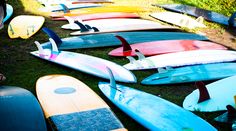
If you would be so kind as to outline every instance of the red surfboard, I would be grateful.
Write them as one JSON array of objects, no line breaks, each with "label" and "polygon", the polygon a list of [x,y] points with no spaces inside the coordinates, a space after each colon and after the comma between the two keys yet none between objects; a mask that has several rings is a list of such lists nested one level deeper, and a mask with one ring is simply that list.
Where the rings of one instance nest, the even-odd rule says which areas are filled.
[{"label": "red surfboard", "polygon": [[146,42],[142,43],[138,43],[130,45],[125,39],[120,36],[116,36],[122,43],[122,47],[115,49],[109,52],[109,55],[114,56],[136,56],[135,51],[135,50],[139,50],[143,55],[148,56],[162,54],[176,52],[194,50],[207,50],[216,49],[223,50],[227,50],[227,48],[221,45],[212,42],[193,40],[172,40],[158,41]]},{"label": "red surfboard", "polygon": [[[92,20],[103,19],[118,18],[140,18],[140,16],[136,14],[132,13],[116,12],[111,12],[107,13],[102,13],[88,14],[76,16],[71,16],[72,19],[77,20],[87,21]],[[64,17],[59,17],[57,18],[52,18],[52,20],[68,20]]]}]

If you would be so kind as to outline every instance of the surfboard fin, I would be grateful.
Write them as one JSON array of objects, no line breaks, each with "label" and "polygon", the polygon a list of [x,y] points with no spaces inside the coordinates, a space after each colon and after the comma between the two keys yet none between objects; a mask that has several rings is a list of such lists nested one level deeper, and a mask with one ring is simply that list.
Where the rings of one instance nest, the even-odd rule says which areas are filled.
[{"label": "surfboard fin", "polygon": [[230,27],[234,27],[236,15],[236,12],[234,12],[231,16],[228,21],[228,23]]},{"label": "surfboard fin", "polygon": [[110,77],[110,87],[115,88],[116,88],[116,82],[113,74],[110,68],[108,67],[106,67]]},{"label": "surfboard fin", "polygon": [[49,40],[52,46],[52,51],[56,53],[60,52],[59,51],[55,41],[51,38],[49,38]]},{"label": "surfboard fin", "polygon": [[89,30],[85,25],[78,21],[73,22],[78,25],[80,28],[80,32],[88,32]]},{"label": "surfboard fin", "polygon": [[135,57],[129,56],[125,57],[128,58],[131,64],[133,64],[137,63],[135,59],[133,58]]},{"label": "surfboard fin", "polygon": [[200,16],[195,20],[198,22],[202,24],[203,24],[204,18],[205,17]]},{"label": "surfboard fin", "polygon": [[205,101],[211,98],[210,97],[210,96],[208,91],[205,85],[202,81],[198,81],[200,82],[196,82],[195,84],[199,90],[199,98],[198,103]]},{"label": "surfboard fin", "polygon": [[64,4],[60,3],[62,4],[58,4],[62,7],[64,13],[69,13],[70,11],[68,7]]},{"label": "surfboard fin", "polygon": [[74,24],[74,19],[72,19],[72,18],[68,16],[64,16],[64,17],[69,23],[70,24]]},{"label": "surfboard fin", "polygon": [[164,73],[169,72],[167,70],[161,67],[159,67],[158,69],[157,67],[158,73]]},{"label": "surfboard fin", "polygon": [[140,61],[145,59],[145,56],[137,49],[135,49],[135,53],[138,57],[138,61],[139,59]]},{"label": "surfboard fin", "polygon": [[236,111],[234,107],[230,105],[227,105],[226,108],[227,108],[228,116],[226,117],[231,118],[236,117]]},{"label": "surfboard fin", "polygon": [[54,32],[48,28],[45,27],[41,29],[50,37],[48,38],[52,38],[56,43],[58,47],[61,45],[62,41],[60,37]]},{"label": "surfboard fin", "polygon": [[44,51],[41,45],[38,41],[36,41],[34,42],[37,47],[39,52],[39,56],[44,56]]},{"label": "surfboard fin", "polygon": [[116,35],[115,37],[119,39],[121,41],[123,49],[123,52],[127,52],[132,51],[132,49],[130,45],[122,36]]}]

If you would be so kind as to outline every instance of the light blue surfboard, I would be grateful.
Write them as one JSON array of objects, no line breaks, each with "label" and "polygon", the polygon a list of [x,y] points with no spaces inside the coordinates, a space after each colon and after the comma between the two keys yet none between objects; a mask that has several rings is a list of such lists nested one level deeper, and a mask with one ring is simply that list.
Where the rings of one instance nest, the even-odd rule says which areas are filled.
[{"label": "light blue surfboard", "polygon": [[202,97],[201,93],[199,93],[199,89],[197,89],[195,90],[184,99],[183,106],[184,108],[191,111],[210,112],[226,110],[226,106],[228,105],[235,106],[234,97],[236,94],[236,87],[235,89],[236,81],[236,75],[234,76],[228,77],[224,79],[222,79],[212,83],[205,86],[207,91],[208,91],[209,97],[209,98],[201,102],[198,102],[200,97]]},{"label": "light blue surfboard", "polygon": [[121,82],[136,83],[136,78],[132,72],[121,66],[113,62],[100,58],[93,56],[73,52],[65,51],[59,51],[54,41],[50,38],[49,40],[51,41],[53,48],[51,49],[43,49],[40,44],[41,43],[36,42],[37,48],[38,46],[38,51],[35,51],[31,52],[31,54],[42,59],[68,67],[92,75],[102,78],[107,79],[109,79],[109,75],[106,70],[106,66],[112,69],[113,72],[114,70],[114,75],[116,80]]},{"label": "light blue surfboard", "polygon": [[236,75],[236,63],[215,63],[211,64],[204,64],[188,66],[176,68],[166,67],[168,68],[160,68],[158,69],[158,73],[152,74],[154,75],[149,76],[143,80],[142,81],[141,83],[145,85],[155,85],[168,84],[185,83],[190,82],[201,81],[214,80],[232,76],[235,75]]},{"label": "light blue surfboard", "polygon": [[[114,46],[118,46],[122,45],[121,41],[114,36],[118,35],[121,36],[127,40],[130,44],[145,42],[155,41],[160,40],[178,40],[182,39],[187,40],[208,40],[208,38],[204,36],[196,34],[191,33],[175,32],[154,32],[156,31],[150,32],[128,32],[108,33],[91,35],[87,35],[71,37],[61,39],[58,35],[51,30],[47,28],[43,28],[43,31],[48,34],[49,37],[53,38],[56,42],[58,46],[59,49],[69,49],[88,48],[103,47]],[[45,48],[51,48],[51,46],[50,42],[44,42],[46,43],[42,43],[42,47]]]},{"label": "light blue surfboard", "polygon": [[150,130],[160,130],[160,131],[164,130],[168,131],[177,130],[203,130],[212,131],[217,130],[204,120],[190,112],[185,110],[182,108],[166,100],[151,94],[147,93],[125,86],[116,84],[114,79],[113,79],[111,70],[108,70],[111,75],[110,83],[106,82],[99,82],[98,86],[105,96],[113,103],[119,108],[131,117],[142,125]]},{"label": "light blue surfboard", "polygon": [[14,130],[21,131],[47,131],[46,123],[45,121],[43,112],[40,105],[35,97],[32,93],[25,89],[19,87],[11,86],[0,86],[0,122],[0,130],[3,131],[16,131]]},{"label": "light blue surfboard", "polygon": [[7,12],[6,10],[7,13],[6,16],[3,20],[3,22],[5,22],[12,16],[13,12],[13,7],[11,5],[7,4],[6,5]]}]

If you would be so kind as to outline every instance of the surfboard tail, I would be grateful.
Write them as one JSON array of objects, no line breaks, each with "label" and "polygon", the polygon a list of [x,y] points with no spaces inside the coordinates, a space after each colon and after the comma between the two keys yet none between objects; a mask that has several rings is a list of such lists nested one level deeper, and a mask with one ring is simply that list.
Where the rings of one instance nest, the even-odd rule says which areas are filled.
[{"label": "surfboard tail", "polygon": [[205,101],[211,98],[210,97],[210,96],[208,91],[205,85],[202,81],[198,81],[200,82],[196,82],[195,84],[199,90],[199,96],[198,103]]}]

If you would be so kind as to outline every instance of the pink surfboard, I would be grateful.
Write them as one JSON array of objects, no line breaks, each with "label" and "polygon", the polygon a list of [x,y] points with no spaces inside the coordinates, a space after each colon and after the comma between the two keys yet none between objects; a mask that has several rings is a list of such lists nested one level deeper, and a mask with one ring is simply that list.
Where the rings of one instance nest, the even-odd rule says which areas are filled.
[{"label": "pink surfboard", "polygon": [[[71,16],[72,19],[77,20],[87,21],[92,20],[103,19],[118,18],[140,18],[140,16],[136,14],[132,13],[118,12],[111,12],[107,13],[100,13],[88,14],[75,16]],[[51,18],[54,20],[68,20],[64,17],[59,17],[57,18]]]},{"label": "pink surfboard", "polygon": [[135,50],[139,50],[143,55],[148,56],[161,54],[177,52],[183,51],[196,50],[201,50],[199,49],[208,50],[217,50],[215,49],[223,50],[227,50],[227,48],[221,45],[212,42],[193,40],[172,40],[156,41],[140,43],[133,44],[131,45],[123,38],[119,36],[115,36],[122,42],[122,47],[120,47],[109,52],[109,55],[114,56],[136,56],[135,51]]}]

